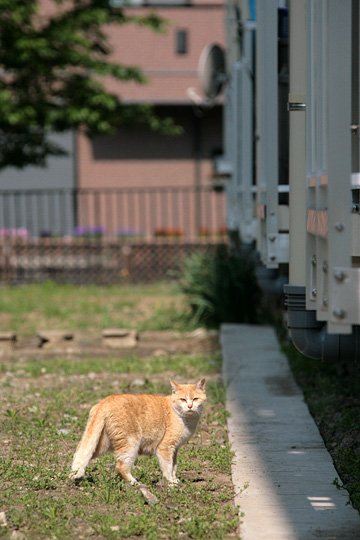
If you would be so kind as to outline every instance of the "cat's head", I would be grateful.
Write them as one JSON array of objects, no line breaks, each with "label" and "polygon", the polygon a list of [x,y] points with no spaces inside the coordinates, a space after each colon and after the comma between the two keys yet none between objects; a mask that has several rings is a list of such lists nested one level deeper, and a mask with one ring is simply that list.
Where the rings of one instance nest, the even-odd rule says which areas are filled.
[{"label": "cat's head", "polygon": [[179,384],[172,380],[170,382],[172,389],[172,393],[171,397],[174,408],[181,415],[200,415],[202,411],[203,405],[206,400],[205,383],[205,379],[200,379],[196,384]]}]

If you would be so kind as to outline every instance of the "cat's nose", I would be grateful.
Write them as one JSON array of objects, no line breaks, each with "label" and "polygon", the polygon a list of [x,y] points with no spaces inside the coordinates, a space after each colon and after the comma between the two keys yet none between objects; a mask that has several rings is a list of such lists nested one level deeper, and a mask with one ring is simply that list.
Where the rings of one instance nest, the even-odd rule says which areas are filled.
[{"label": "cat's nose", "polygon": [[193,406],[193,403],[188,403],[188,407],[190,410]]}]

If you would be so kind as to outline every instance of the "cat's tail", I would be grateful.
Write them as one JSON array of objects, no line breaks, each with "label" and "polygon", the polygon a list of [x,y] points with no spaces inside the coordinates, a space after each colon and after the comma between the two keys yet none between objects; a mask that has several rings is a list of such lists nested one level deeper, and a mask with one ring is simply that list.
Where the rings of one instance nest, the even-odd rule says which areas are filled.
[{"label": "cat's tail", "polygon": [[108,447],[106,434],[104,429],[105,425],[104,415],[102,414],[98,404],[92,407],[84,433],[74,455],[71,470],[70,478],[75,479],[79,479],[83,477],[87,466],[92,458],[97,456],[104,452]]}]

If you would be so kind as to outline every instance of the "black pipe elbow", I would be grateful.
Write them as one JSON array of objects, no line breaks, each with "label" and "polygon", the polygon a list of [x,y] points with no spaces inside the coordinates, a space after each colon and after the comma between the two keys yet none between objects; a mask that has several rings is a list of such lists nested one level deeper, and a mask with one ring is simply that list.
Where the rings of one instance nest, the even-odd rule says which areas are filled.
[{"label": "black pipe elbow", "polygon": [[353,361],[359,359],[360,347],[360,327],[355,326],[351,335],[336,334],[329,334],[326,330],[326,323],[321,321],[316,321],[316,312],[312,310],[306,310],[305,293],[305,287],[298,286],[284,285],[285,299],[285,303],[288,309],[288,326],[289,334],[296,349],[303,355],[314,359],[344,361]]}]

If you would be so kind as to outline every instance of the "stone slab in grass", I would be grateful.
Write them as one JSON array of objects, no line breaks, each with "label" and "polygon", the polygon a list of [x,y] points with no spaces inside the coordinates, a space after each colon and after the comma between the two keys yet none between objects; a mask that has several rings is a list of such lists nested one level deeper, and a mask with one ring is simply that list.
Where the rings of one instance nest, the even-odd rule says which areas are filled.
[{"label": "stone slab in grass", "polygon": [[5,352],[11,351],[14,349],[17,338],[16,334],[12,332],[0,332],[0,351]]},{"label": "stone slab in grass", "polygon": [[39,348],[49,349],[53,348],[57,348],[68,347],[69,342],[73,342],[74,338],[74,334],[68,331],[60,330],[44,330],[37,332],[38,342]]},{"label": "stone slab in grass", "polygon": [[138,338],[138,334],[136,330],[122,329],[105,329],[102,333],[102,342],[106,347],[115,348],[134,348],[137,346]]}]

